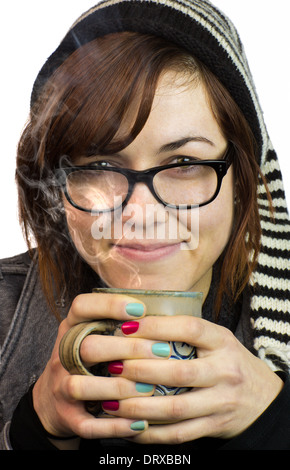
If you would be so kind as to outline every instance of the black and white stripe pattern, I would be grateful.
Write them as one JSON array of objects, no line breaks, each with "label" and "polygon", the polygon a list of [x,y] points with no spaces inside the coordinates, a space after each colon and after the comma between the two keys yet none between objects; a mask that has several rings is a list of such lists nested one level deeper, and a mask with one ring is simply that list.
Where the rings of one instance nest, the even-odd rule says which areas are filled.
[{"label": "black and white stripe pattern", "polygon": [[54,54],[50,57],[37,78],[32,96],[32,104],[43,84],[55,69],[79,46],[99,36],[114,32],[128,30],[158,35],[175,42],[188,50],[209,66],[226,87],[242,110],[251,127],[259,146],[260,159],[259,163],[262,171],[267,179],[272,197],[275,214],[272,219],[263,183],[258,187],[260,212],[262,223],[262,247],[257,269],[252,278],[252,284],[255,284],[255,293],[251,301],[251,317],[254,333],[254,346],[260,356],[274,369],[290,369],[290,264],[289,260],[290,236],[290,226],[281,174],[277,157],[269,139],[256,92],[245,54],[237,32],[231,21],[207,0],[104,0],[80,17],[73,26]]},{"label": "black and white stripe pattern", "polygon": [[268,181],[274,208],[274,220],[271,216],[268,206],[264,186],[261,185],[258,199],[262,230],[262,246],[258,266],[253,277],[255,284],[255,294],[251,300],[251,316],[254,333],[254,346],[260,357],[267,361],[273,369],[279,368],[290,369],[290,264],[289,256],[290,250],[290,226],[281,174],[275,152],[269,147],[265,162],[260,166]]}]

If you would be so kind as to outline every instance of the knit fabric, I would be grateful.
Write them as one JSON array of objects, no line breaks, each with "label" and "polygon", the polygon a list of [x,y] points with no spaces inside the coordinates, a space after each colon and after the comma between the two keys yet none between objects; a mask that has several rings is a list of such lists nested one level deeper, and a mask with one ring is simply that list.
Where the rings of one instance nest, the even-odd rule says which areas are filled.
[{"label": "knit fabric", "polygon": [[74,24],[58,48],[49,58],[37,77],[32,94],[31,104],[34,104],[47,80],[66,58],[82,45],[96,38],[110,33],[124,31],[133,31],[161,36],[183,47],[208,66],[228,90],[244,114],[255,136],[259,150],[259,164],[263,173],[266,177],[273,202],[274,218],[271,214],[264,185],[260,183],[258,189],[258,199],[262,229],[262,245],[257,268],[250,281],[255,288],[250,307],[250,315],[254,337],[254,347],[260,357],[268,363],[273,370],[290,369],[290,265],[289,257],[290,239],[290,224],[280,168],[276,154],[271,144],[263,118],[262,112],[242,44],[234,26],[229,19],[207,0],[104,0],[82,15]]}]

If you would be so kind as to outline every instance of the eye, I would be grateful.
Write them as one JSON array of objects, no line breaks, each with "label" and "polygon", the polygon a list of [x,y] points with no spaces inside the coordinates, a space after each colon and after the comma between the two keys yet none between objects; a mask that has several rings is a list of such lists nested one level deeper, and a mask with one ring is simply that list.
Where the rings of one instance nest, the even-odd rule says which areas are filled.
[{"label": "eye", "polygon": [[98,160],[100,161],[95,161],[90,163],[88,166],[88,167],[101,168],[111,168],[115,166],[117,166],[116,165],[109,162],[110,161],[102,160]]},{"label": "eye", "polygon": [[190,164],[198,161],[200,160],[195,157],[191,157],[185,156],[180,155],[173,158],[173,159],[169,162],[173,164],[175,163],[179,164],[180,163],[186,163]]}]

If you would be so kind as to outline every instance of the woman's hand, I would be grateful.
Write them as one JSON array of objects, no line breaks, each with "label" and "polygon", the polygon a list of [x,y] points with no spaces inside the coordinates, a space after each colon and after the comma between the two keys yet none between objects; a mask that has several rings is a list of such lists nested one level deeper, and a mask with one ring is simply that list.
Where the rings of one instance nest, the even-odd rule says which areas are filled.
[{"label": "woman's hand", "polygon": [[[266,408],[282,389],[282,381],[260,360],[243,347],[227,329],[198,318],[190,317],[138,317],[138,321],[129,322],[134,317],[126,312],[126,306],[135,300],[129,297],[104,294],[85,294],[76,298],[66,319],[61,323],[52,356],[33,390],[34,406],[45,429],[51,434],[57,436],[75,435],[88,439],[108,438],[112,437],[131,438],[141,443],[180,443],[206,436],[229,438],[236,436],[249,426]],[[62,367],[58,354],[60,340],[67,330],[79,322],[110,318],[124,321],[124,337],[116,337],[93,335],[86,338],[81,345],[81,356],[87,367],[98,362],[112,362],[110,368],[115,377],[95,377],[71,375]],[[197,346],[198,359],[188,361],[176,360],[167,360],[170,354],[166,349],[158,348],[159,342],[165,344],[170,341],[181,341]],[[192,387],[192,391],[177,396],[153,397],[154,388],[151,384]],[[96,418],[86,411],[85,401],[102,401],[104,409],[117,419]],[[172,424],[161,424],[148,426],[148,422],[175,422]]]},{"label": "woman's hand", "polygon": [[[70,375],[61,365],[58,352],[61,339],[66,332],[73,326],[81,322],[107,318],[127,321],[137,316],[141,319],[140,308],[136,310],[135,299],[125,296],[102,294],[85,294],[77,297],[73,302],[67,317],[60,325],[56,342],[50,359],[43,373],[35,385],[33,391],[34,407],[45,429],[52,435],[61,437],[75,435],[88,439],[93,438],[130,437],[146,429],[148,425],[146,421],[134,424],[135,419],[126,418],[106,419],[97,419],[87,412],[85,405],[85,400],[118,400],[133,397],[153,395],[154,387],[147,387],[147,389],[123,377],[112,378],[108,377],[94,377],[75,375]],[[89,362],[91,357],[94,363],[118,360],[121,356],[124,359],[151,358],[155,357],[151,350],[153,341],[142,339],[128,339],[124,337],[112,337],[96,335],[83,342],[82,352]],[[139,301],[138,306],[142,309],[143,305]]]},{"label": "woman's hand", "polygon": [[124,360],[121,376],[133,381],[183,387],[193,387],[192,391],[173,396],[125,399],[119,402],[117,411],[108,410],[112,415],[126,417],[132,419],[145,419],[151,422],[168,421],[175,424],[150,425],[146,431],[134,438],[135,442],[144,443],[175,444],[189,441],[203,437],[233,438],[250,426],[277,396],[283,385],[281,379],[258,358],[253,355],[226,329],[201,319],[192,317],[146,317],[141,320],[137,331],[130,337],[149,338],[162,341],[181,341],[197,346],[198,358],[191,360],[167,360],[160,362],[149,360]]}]

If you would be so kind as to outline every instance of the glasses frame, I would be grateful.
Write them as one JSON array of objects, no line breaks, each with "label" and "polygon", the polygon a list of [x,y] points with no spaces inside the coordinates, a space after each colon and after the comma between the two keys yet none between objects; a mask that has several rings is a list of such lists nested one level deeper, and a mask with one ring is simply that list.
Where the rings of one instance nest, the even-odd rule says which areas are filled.
[{"label": "glasses frame", "polygon": [[[191,209],[204,206],[210,204],[218,195],[221,189],[222,181],[233,161],[233,148],[230,144],[225,153],[223,159],[217,160],[202,160],[194,161],[189,163],[185,162],[154,167],[144,170],[134,170],[123,168],[102,168],[102,171],[115,172],[124,175],[128,182],[128,192],[126,197],[120,206],[98,211],[81,207],[72,200],[67,190],[66,183],[67,177],[71,174],[78,171],[99,171],[99,168],[90,167],[89,165],[62,167],[56,170],[55,174],[58,181],[66,198],[71,205],[77,209],[86,212],[97,214],[113,211],[125,207],[130,199],[135,187],[136,183],[142,183],[146,185],[156,200],[166,207],[182,210],[187,209]],[[190,165],[198,165],[209,166],[214,169],[217,175],[217,187],[213,196],[206,203],[187,205],[177,205],[169,204],[162,200],[155,191],[153,184],[153,179],[155,175],[161,171],[172,168],[189,166]]]}]

